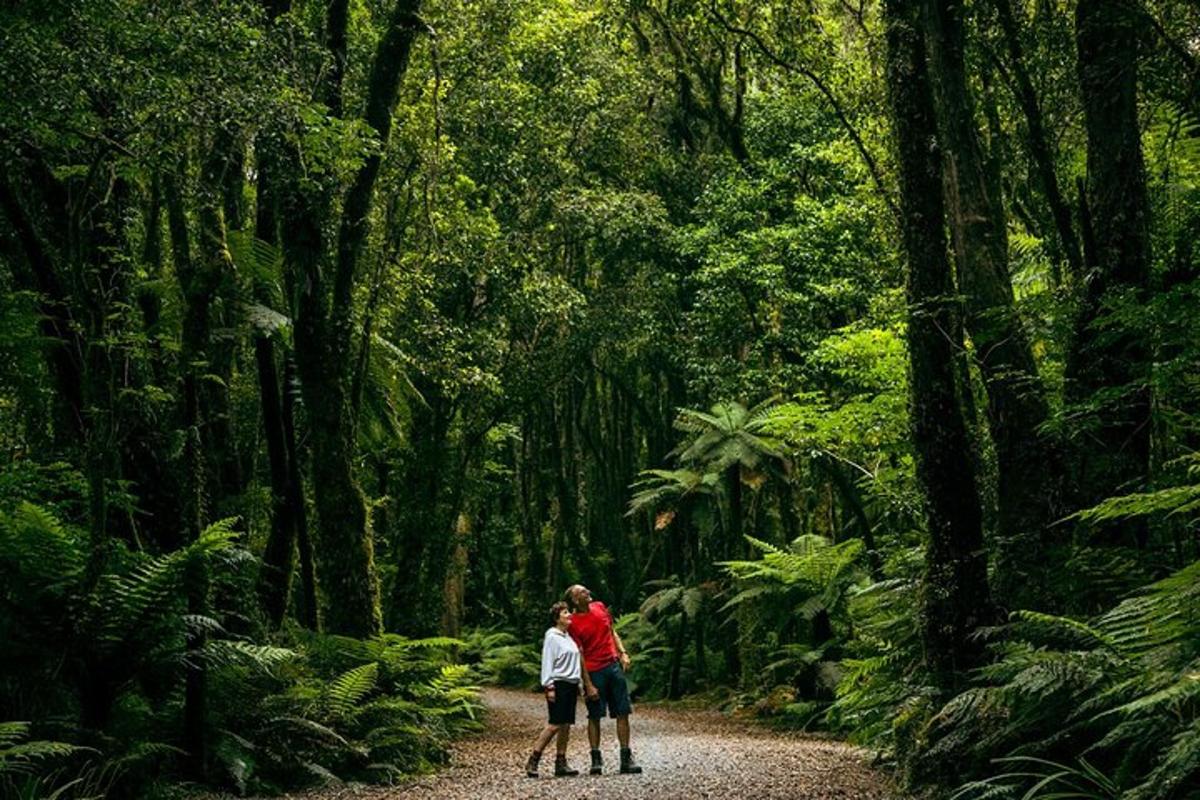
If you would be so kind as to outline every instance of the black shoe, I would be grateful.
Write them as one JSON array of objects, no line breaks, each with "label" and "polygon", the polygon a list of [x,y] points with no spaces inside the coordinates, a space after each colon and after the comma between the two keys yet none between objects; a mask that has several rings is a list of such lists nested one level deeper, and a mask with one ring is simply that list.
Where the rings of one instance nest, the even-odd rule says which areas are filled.
[{"label": "black shoe", "polygon": [[538,778],[538,767],[542,753],[534,750],[529,757],[526,766],[526,773],[527,777],[534,778]]},{"label": "black shoe", "polygon": [[642,774],[642,767],[634,762],[631,750],[628,748],[621,748],[620,755],[620,773],[625,774]]},{"label": "black shoe", "polygon": [[591,757],[591,766],[589,772],[592,775],[598,775],[602,774],[603,765],[601,751],[594,749],[590,751]]},{"label": "black shoe", "polygon": [[578,770],[573,769],[568,766],[565,754],[556,754],[555,769],[554,773],[555,777],[573,777],[579,774]]}]

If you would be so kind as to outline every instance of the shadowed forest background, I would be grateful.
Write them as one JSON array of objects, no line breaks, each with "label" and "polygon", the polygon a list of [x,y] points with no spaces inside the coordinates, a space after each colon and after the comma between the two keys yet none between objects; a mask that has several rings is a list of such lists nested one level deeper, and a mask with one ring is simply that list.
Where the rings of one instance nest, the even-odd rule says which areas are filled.
[{"label": "shadowed forest background", "polygon": [[832,732],[876,751],[906,788],[970,797],[1200,798],[1200,9],[1194,0],[295,0],[44,0],[0,5],[0,794],[26,798],[175,797],[201,786],[264,794],[343,780],[385,782],[441,764],[451,738],[479,725],[478,682],[530,683],[547,606],[578,581],[615,610],[640,699],[704,693],[712,706],[748,708],[778,724]]}]

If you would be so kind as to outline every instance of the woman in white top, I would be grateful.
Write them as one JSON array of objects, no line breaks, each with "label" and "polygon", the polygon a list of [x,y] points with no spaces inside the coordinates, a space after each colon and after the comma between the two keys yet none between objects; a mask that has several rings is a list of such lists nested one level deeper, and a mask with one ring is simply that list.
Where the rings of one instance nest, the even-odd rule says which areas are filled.
[{"label": "woman in white top", "polygon": [[567,765],[566,754],[571,724],[575,724],[575,714],[582,674],[581,656],[577,645],[567,631],[571,623],[571,614],[567,603],[557,602],[550,608],[550,616],[553,626],[546,631],[543,642],[540,682],[546,696],[548,711],[548,723],[537,738],[526,766],[527,776],[534,778],[538,777],[538,766],[543,750],[557,734],[555,769],[555,777],[576,776],[578,772]]}]

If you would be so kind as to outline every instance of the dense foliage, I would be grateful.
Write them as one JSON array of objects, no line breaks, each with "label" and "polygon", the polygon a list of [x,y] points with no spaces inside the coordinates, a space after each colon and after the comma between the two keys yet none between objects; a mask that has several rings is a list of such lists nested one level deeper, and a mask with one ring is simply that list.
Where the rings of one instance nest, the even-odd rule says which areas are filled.
[{"label": "dense foliage", "polygon": [[529,683],[546,606],[582,581],[617,612],[641,698],[703,693],[714,704],[749,707],[780,724],[828,729],[876,750],[907,786],[969,798],[1074,796],[1174,800],[1200,794],[1200,462],[1200,8],[1182,0],[784,2],[740,0],[46,0],[0,7],[0,569],[0,791],[23,797],[149,796],[203,783],[251,794],[344,780],[388,781],[439,764],[451,737],[475,725],[476,682]]}]

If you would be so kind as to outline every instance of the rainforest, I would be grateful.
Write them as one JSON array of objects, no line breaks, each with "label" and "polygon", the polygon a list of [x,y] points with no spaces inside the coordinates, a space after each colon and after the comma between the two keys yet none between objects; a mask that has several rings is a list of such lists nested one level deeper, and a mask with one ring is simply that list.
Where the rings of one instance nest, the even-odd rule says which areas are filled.
[{"label": "rainforest", "polygon": [[[1200,8],[1195,0],[8,0],[0,12],[0,797],[36,800],[214,797],[698,797],[1186,800],[1200,798]],[[532,780],[521,767],[555,697],[543,660],[565,599],[576,639],[587,608],[602,609],[628,698],[603,685],[611,714],[631,698],[633,713],[584,731],[592,656],[585,643],[577,731],[557,752],[597,774]]]}]

